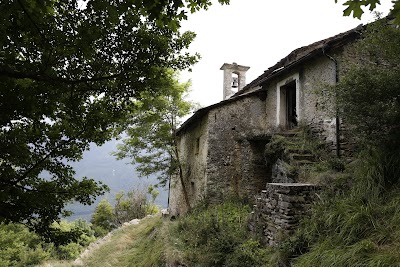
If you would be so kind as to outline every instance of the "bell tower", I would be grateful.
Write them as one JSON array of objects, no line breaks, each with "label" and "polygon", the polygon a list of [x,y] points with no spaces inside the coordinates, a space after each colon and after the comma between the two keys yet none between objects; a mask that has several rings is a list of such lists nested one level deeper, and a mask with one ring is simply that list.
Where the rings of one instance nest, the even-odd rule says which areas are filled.
[{"label": "bell tower", "polygon": [[224,71],[223,94],[223,100],[227,99],[233,95],[237,92],[243,89],[243,88],[246,84],[246,73],[247,71],[250,67],[238,65],[238,64],[234,62],[233,64],[224,63],[220,69]]}]

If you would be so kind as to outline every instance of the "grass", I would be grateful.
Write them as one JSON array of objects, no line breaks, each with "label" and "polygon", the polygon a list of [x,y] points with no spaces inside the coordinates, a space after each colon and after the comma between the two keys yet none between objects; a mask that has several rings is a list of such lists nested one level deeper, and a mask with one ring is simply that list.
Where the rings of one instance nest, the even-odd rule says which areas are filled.
[{"label": "grass", "polygon": [[365,155],[348,167],[347,172],[337,176],[320,196],[319,201],[313,205],[311,216],[304,219],[296,234],[287,239],[278,250],[282,256],[278,261],[284,266],[296,266],[300,267],[307,266],[363,266],[367,267],[384,266],[400,266],[400,187],[398,181],[400,166],[395,160],[390,161],[381,155]]},{"label": "grass", "polygon": [[[142,267],[159,266],[186,266],[205,267],[220,266],[231,267],[248,266],[257,267],[280,266],[306,267],[310,266],[323,267],[385,267],[400,266],[400,160],[398,155],[364,154],[358,160],[347,166],[344,172],[329,172],[325,190],[319,194],[318,201],[313,205],[310,216],[303,219],[297,231],[277,247],[273,248],[262,247],[256,236],[252,236],[247,230],[247,216],[250,211],[249,205],[237,201],[230,201],[217,205],[209,205],[205,202],[185,216],[175,221],[164,220],[158,216],[144,219],[140,224],[126,227],[116,232],[110,240],[91,254],[84,262],[84,266],[138,266]],[[321,162],[312,170],[319,175],[335,168],[335,164]],[[54,267],[69,267],[68,263],[61,264]]]},{"label": "grass", "polygon": [[150,218],[146,218],[141,221],[139,225],[132,225],[116,231],[110,241],[93,251],[88,258],[84,259],[83,264],[88,267],[103,266],[123,267],[132,266],[150,267],[155,266],[165,266],[164,253],[164,239],[162,235],[163,229],[163,219],[159,216],[155,216]]},{"label": "grass", "polygon": [[172,223],[170,228],[171,236],[175,237],[173,244],[176,250],[180,252],[181,263],[187,266],[205,267],[216,266],[224,266],[228,267],[241,266],[267,266],[269,260],[267,256],[269,250],[261,246],[259,241],[254,238],[247,230],[248,217],[250,210],[250,206],[237,200],[232,200],[218,205],[206,205],[197,208],[187,215]]}]

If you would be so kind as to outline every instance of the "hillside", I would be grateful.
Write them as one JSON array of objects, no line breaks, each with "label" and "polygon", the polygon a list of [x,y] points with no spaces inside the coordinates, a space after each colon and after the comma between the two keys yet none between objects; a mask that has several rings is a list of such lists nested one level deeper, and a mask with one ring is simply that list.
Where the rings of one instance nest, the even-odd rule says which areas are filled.
[{"label": "hillside", "polygon": [[52,262],[40,266],[68,267],[77,266],[113,266],[117,267],[184,266],[188,267],[235,266],[269,267],[284,266],[338,266],[372,266],[400,266],[400,211],[398,207],[400,190],[396,189],[381,198],[372,197],[373,201],[365,202],[351,190],[337,198],[330,195],[331,201],[317,203],[309,219],[305,218],[298,231],[279,246],[272,248],[262,246],[257,237],[250,234],[247,229],[247,216],[250,210],[249,206],[236,201],[225,203],[221,205],[198,208],[190,214],[175,221],[163,218],[159,215],[145,218],[138,224],[129,225],[114,231],[106,241],[99,244],[86,255],[78,265],[72,262]]},{"label": "hillside", "polygon": [[[89,150],[84,152],[82,161],[71,163],[76,172],[75,178],[78,178],[86,176],[95,180],[100,181],[108,185],[111,190],[106,195],[98,197],[95,203],[90,206],[86,206],[75,204],[69,206],[74,213],[74,215],[66,218],[71,221],[81,218],[89,221],[90,217],[99,201],[104,198],[106,198],[112,203],[117,192],[122,191],[127,191],[134,188],[141,187],[146,187],[151,184],[156,184],[158,180],[154,177],[140,178],[133,165],[129,164],[129,160],[118,160],[110,154],[117,149],[116,148],[118,141],[114,139],[101,146],[91,145]],[[160,193],[156,200],[156,204],[164,208],[167,206],[167,201],[168,193],[166,189],[160,188],[158,190]]]}]

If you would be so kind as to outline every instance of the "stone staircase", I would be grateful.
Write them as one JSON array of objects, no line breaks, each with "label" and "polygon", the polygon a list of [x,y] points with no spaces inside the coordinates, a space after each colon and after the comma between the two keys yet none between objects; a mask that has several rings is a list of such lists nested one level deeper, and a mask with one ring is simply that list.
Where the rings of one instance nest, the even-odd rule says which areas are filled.
[{"label": "stone staircase", "polygon": [[309,140],[307,140],[303,130],[298,128],[285,131],[276,134],[274,141],[276,145],[271,144],[271,150],[276,149],[278,157],[273,156],[273,154],[266,155],[266,162],[269,156],[278,160],[272,165],[272,171],[271,178],[273,183],[294,183],[299,181],[298,178],[303,172],[319,161],[318,156],[312,153]]},{"label": "stone staircase", "polygon": [[[310,148],[310,142],[306,140],[305,132],[298,128],[285,131],[276,134],[276,139],[272,141],[268,156],[276,160],[272,166],[272,182],[267,184],[265,189],[255,197],[255,201],[249,221],[249,229],[253,232],[262,235],[264,244],[270,246],[277,246],[294,232],[297,227],[300,220],[309,213],[310,207],[321,187],[317,185],[308,183],[300,183],[298,179],[299,173],[313,164],[319,162],[319,158],[314,154]],[[276,158],[273,153],[275,151],[278,156]]]},{"label": "stone staircase", "polygon": [[318,161],[312,151],[306,147],[306,143],[303,134],[299,128],[294,129],[285,131],[278,134],[276,134],[282,136],[287,139],[285,152],[289,160],[290,165],[296,166],[301,167],[299,166],[310,165]]}]

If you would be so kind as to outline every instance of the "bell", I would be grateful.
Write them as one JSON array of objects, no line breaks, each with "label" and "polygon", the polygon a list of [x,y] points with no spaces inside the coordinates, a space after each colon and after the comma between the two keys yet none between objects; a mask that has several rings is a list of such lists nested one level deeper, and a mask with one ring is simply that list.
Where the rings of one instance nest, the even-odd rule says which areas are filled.
[{"label": "bell", "polygon": [[238,78],[237,77],[233,77],[232,89],[233,88],[238,88]]}]

